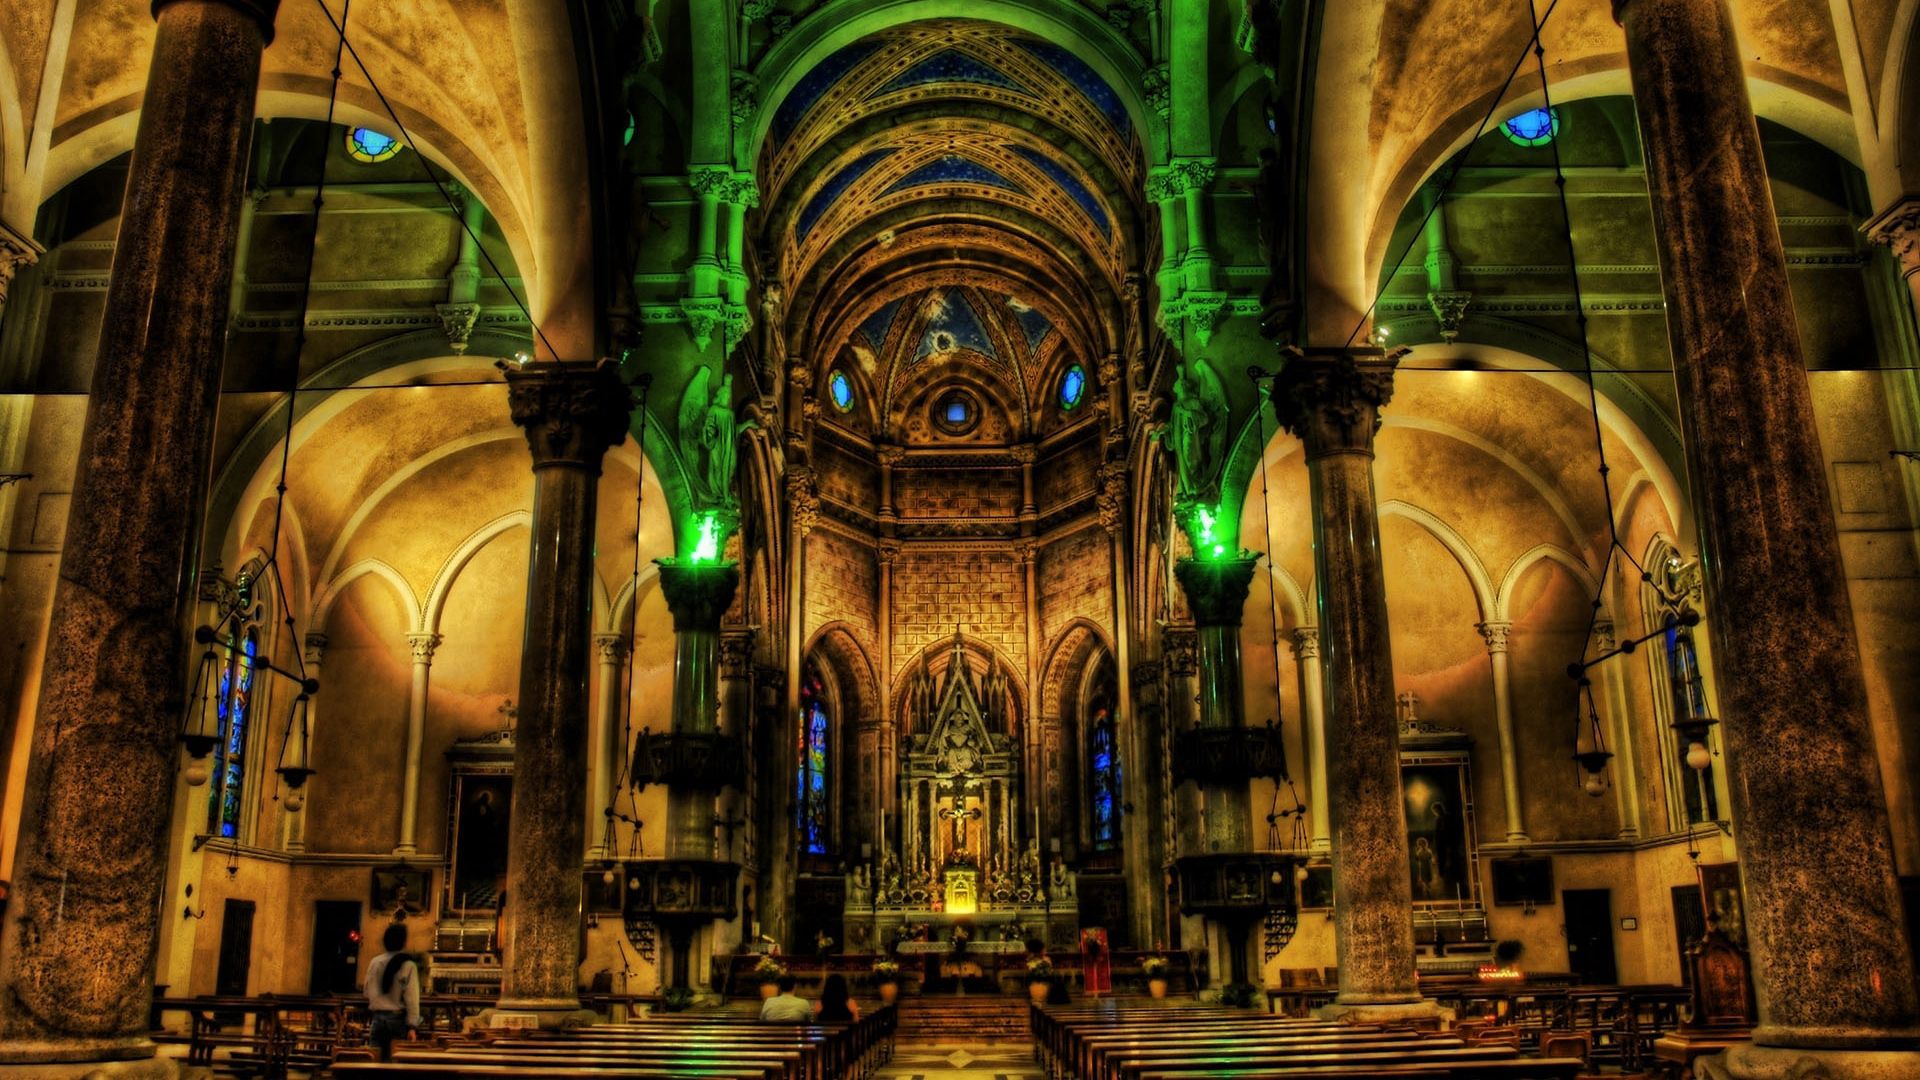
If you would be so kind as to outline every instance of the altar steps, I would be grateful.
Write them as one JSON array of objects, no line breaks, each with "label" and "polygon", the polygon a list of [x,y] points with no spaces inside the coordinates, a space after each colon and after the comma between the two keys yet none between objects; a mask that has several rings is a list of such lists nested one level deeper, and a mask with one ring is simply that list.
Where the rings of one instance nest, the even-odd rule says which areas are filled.
[{"label": "altar steps", "polygon": [[933,996],[903,997],[899,1003],[900,1015],[896,1039],[903,1043],[924,1044],[947,1044],[993,1042],[1024,1042],[1030,1040],[1029,1003],[1024,996],[983,995],[979,996]]}]

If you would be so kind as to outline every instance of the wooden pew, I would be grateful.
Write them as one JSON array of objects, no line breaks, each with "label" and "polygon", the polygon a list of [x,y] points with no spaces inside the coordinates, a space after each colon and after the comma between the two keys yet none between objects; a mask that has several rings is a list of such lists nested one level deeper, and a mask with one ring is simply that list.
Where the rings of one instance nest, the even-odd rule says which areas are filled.
[{"label": "wooden pew", "polygon": [[1514,1058],[1503,1060],[1466,1062],[1414,1061],[1386,1064],[1343,1063],[1308,1065],[1293,1064],[1277,1068],[1182,1069],[1141,1073],[1141,1080],[1323,1080],[1328,1077],[1337,1080],[1523,1080],[1576,1080],[1583,1068],[1577,1059]]}]

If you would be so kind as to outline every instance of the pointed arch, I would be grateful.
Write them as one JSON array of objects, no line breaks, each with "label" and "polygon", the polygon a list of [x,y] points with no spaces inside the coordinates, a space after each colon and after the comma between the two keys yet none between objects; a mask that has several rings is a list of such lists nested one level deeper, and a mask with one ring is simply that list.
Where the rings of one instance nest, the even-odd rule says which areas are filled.
[{"label": "pointed arch", "polygon": [[1400,500],[1389,500],[1379,505],[1379,517],[1397,516],[1411,521],[1427,530],[1453,555],[1465,574],[1473,590],[1480,619],[1484,621],[1494,618],[1497,591],[1484,565],[1468,543],[1451,525],[1425,509]]},{"label": "pointed arch", "polygon": [[1594,595],[1598,587],[1598,582],[1590,568],[1570,551],[1553,544],[1542,543],[1528,550],[1514,560],[1501,581],[1496,592],[1493,620],[1506,621],[1510,618],[1509,607],[1513,592],[1524,575],[1531,567],[1544,560],[1558,563],[1574,575],[1589,596]]},{"label": "pointed arch", "polygon": [[452,585],[469,561],[488,543],[496,537],[516,527],[531,528],[531,515],[527,511],[520,510],[507,513],[481,526],[461,542],[436,575],[418,625],[422,633],[438,633],[438,623]]},{"label": "pointed arch", "polygon": [[371,575],[384,581],[392,587],[405,612],[407,627],[417,629],[423,625],[420,604],[412,588],[401,574],[389,564],[376,558],[367,558],[352,564],[324,586],[314,604],[311,625],[313,631],[322,631],[326,624],[332,608],[348,586],[361,577]]}]

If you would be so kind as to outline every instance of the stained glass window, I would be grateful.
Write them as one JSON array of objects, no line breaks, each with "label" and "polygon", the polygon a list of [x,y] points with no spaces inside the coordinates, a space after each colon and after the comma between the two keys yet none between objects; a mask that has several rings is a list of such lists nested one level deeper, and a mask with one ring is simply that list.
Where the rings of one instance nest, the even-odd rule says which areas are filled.
[{"label": "stained glass window", "polygon": [[964,390],[956,388],[943,393],[936,401],[933,410],[933,422],[944,432],[951,435],[962,435],[972,430],[978,419],[977,407],[972,396]]},{"label": "stained glass window", "polygon": [[241,800],[245,777],[245,756],[251,716],[251,696],[257,656],[257,638],[250,630],[243,640],[239,654],[231,656],[221,675],[216,710],[225,736],[216,748],[214,776],[216,782],[211,793],[210,831],[226,838],[237,838],[242,806]]},{"label": "stained glass window", "polygon": [[[1678,721],[1709,717],[1710,713],[1696,648],[1689,629],[1671,615],[1667,621],[1664,639],[1673,718]],[[1686,766],[1682,770],[1682,785],[1689,824],[1719,819],[1711,763],[1706,769],[1696,770]],[[1684,737],[1675,733],[1679,760],[1684,762],[1690,749]]]},{"label": "stained glass window", "polygon": [[371,164],[386,161],[397,155],[401,147],[400,140],[369,128],[357,127],[348,130],[346,137],[346,151],[355,161]]},{"label": "stained glass window", "polygon": [[796,813],[802,853],[824,855],[828,851],[829,795],[828,784],[830,721],[818,674],[810,670],[803,685],[798,750]]},{"label": "stained glass window", "polygon": [[853,402],[853,389],[849,378],[844,371],[836,370],[829,377],[829,389],[833,403],[842,412],[850,411]]},{"label": "stained glass window", "polygon": [[1061,380],[1059,393],[1061,408],[1070,410],[1079,404],[1084,395],[1086,380],[1084,369],[1076,363],[1066,371]]},{"label": "stained glass window", "polygon": [[1121,778],[1114,723],[1107,709],[1102,708],[1096,711],[1090,733],[1089,762],[1091,801],[1091,836],[1094,849],[1100,851],[1116,849],[1120,840],[1119,816]]},{"label": "stained glass window", "polygon": [[1560,130],[1560,120],[1556,109],[1542,108],[1520,114],[1504,122],[1502,129],[1507,138],[1518,146],[1529,147],[1542,146],[1552,142]]}]

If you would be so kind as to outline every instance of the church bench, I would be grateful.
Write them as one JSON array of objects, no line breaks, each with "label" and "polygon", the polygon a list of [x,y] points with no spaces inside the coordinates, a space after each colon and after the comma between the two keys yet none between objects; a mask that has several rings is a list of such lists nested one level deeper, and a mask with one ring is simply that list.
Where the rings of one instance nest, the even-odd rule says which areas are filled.
[{"label": "church bench", "polygon": [[1362,1046],[1345,1050],[1327,1047],[1292,1053],[1274,1053],[1255,1047],[1216,1046],[1207,1050],[1121,1056],[1109,1074],[1119,1080],[1141,1080],[1146,1076],[1174,1072],[1204,1070],[1208,1075],[1253,1074],[1314,1068],[1353,1067],[1452,1066],[1463,1065],[1478,1066],[1519,1059],[1519,1052],[1510,1047],[1409,1048],[1382,1050]]},{"label": "church bench", "polygon": [[336,1080],[462,1080],[468,1078],[521,1078],[525,1080],[607,1080],[610,1076],[637,1080],[761,1080],[764,1074],[756,1070],[716,1066],[656,1068],[618,1065],[602,1068],[556,1065],[536,1067],[462,1063],[449,1065],[422,1063],[339,1062],[330,1067],[326,1074]]},{"label": "church bench", "polygon": [[799,1080],[822,1080],[843,1073],[845,1061],[828,1059],[826,1040],[793,1035],[766,1037],[728,1035],[717,1037],[706,1031],[638,1040],[580,1038],[548,1041],[501,1040],[483,1046],[448,1047],[446,1052],[483,1056],[566,1058],[644,1057],[687,1052],[778,1056],[792,1065],[785,1071]]},{"label": "church bench", "polygon": [[1577,1080],[1585,1067],[1576,1059],[1516,1058],[1506,1060],[1470,1062],[1438,1062],[1414,1061],[1380,1065],[1351,1063],[1305,1067],[1201,1069],[1188,1068],[1142,1073],[1139,1080],[1346,1080],[1521,1080]]},{"label": "church bench", "polygon": [[762,1080],[780,1080],[801,1075],[800,1055],[796,1052],[688,1045],[676,1048],[658,1048],[611,1051],[596,1050],[511,1052],[495,1050],[417,1050],[395,1051],[393,1063],[411,1065],[464,1066],[473,1065],[504,1066],[540,1071],[553,1068],[574,1069],[710,1069],[751,1075]]},{"label": "church bench", "polygon": [[1244,1041],[1217,1037],[1185,1040],[1145,1040],[1088,1045],[1084,1065],[1076,1071],[1083,1077],[1117,1080],[1134,1067],[1145,1065],[1170,1068],[1197,1056],[1222,1057],[1297,1057],[1336,1054],[1415,1054],[1431,1050],[1464,1048],[1465,1044],[1455,1039],[1428,1040],[1412,1036],[1371,1036],[1352,1039],[1316,1039],[1290,1043],[1253,1039]]}]

